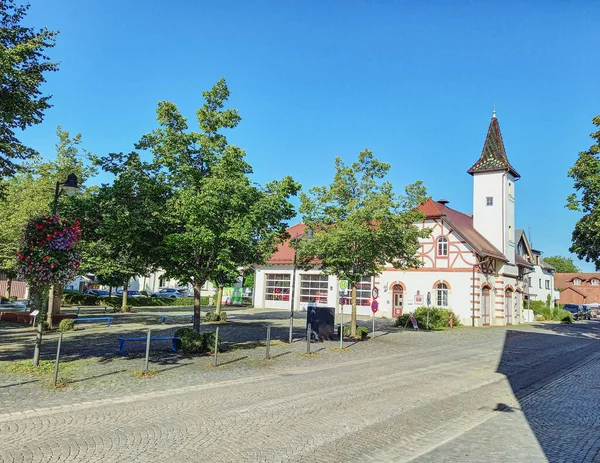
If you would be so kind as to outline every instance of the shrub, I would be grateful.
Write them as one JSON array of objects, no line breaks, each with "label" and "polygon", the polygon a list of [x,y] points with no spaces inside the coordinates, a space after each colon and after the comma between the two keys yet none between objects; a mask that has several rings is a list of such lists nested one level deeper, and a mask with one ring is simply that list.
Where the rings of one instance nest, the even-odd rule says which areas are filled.
[{"label": "shrub", "polygon": [[[429,309],[429,328],[432,330],[442,330],[449,327],[451,313],[453,317],[453,326],[460,326],[461,324],[460,319],[451,310],[437,307],[433,307]],[[427,307],[418,307],[413,314],[418,324],[420,329],[426,329],[427,325]],[[404,314],[396,319],[396,326],[403,327],[405,326],[410,317],[410,314]],[[412,325],[409,321],[408,326],[412,327]]]},{"label": "shrub", "polygon": [[[214,350],[215,340],[215,332],[211,331],[205,332],[201,334],[190,328],[182,328],[175,332],[174,336],[181,338],[181,342],[180,346],[183,352],[190,354],[194,354],[208,352]],[[218,346],[220,351],[221,339],[219,339]]]},{"label": "shrub", "polygon": [[220,314],[219,321],[222,322],[226,322],[227,320],[227,313],[223,311]]},{"label": "shrub", "polygon": [[144,290],[140,290],[142,291],[139,291],[140,295],[147,297],[148,297],[148,292]]},{"label": "shrub", "polygon": [[561,323],[565,324],[569,324],[573,323],[573,319],[570,313],[569,314],[564,316],[561,320]]},{"label": "shrub", "polygon": [[205,315],[204,321],[207,322],[226,322],[227,320],[227,313],[222,311],[219,316],[215,313],[217,312],[207,312]]},{"label": "shrub", "polygon": [[74,323],[72,319],[63,319],[59,324],[58,330],[61,332],[66,332],[75,330],[74,329]]},{"label": "shrub", "polygon": [[[359,339],[364,340],[368,335],[368,328],[363,326],[357,326],[356,331],[356,338]],[[347,327],[344,327],[344,337],[350,337],[350,327],[345,326]]]},{"label": "shrub", "polygon": [[[122,302],[122,297],[103,297],[86,295],[70,294],[63,294],[63,304],[82,305],[105,305],[115,307],[120,306]],[[194,302],[194,298],[161,298],[139,297],[128,297],[128,304],[134,307],[153,306],[192,306]],[[201,305],[208,306],[208,296],[201,297]]]}]

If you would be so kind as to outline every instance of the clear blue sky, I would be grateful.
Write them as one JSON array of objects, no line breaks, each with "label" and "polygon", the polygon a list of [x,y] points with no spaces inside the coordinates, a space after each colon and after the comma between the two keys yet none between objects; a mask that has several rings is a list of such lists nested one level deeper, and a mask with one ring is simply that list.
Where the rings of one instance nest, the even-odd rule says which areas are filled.
[{"label": "clear blue sky", "polygon": [[334,156],[352,163],[358,152],[367,147],[379,158],[392,163],[391,178],[399,191],[405,184],[422,179],[434,199],[447,198],[450,206],[466,213],[472,210],[472,179],[465,171],[479,158],[495,101],[509,159],[523,178],[516,184],[517,228],[531,229],[533,245],[548,255],[567,255],[572,229],[579,216],[563,207],[573,185],[566,175],[578,152],[590,148],[591,117],[600,113],[600,65],[597,42],[600,2],[547,0],[481,2],[477,1],[235,1],[89,1],[50,0],[33,2],[27,22],[61,31],[51,57],[62,62],[60,72],[51,75],[45,90],[55,96],[43,124],[27,131],[24,140],[46,155],[53,155],[56,126],[82,133],[85,147],[98,154],[131,150],[135,141],[155,127],[155,110],[158,100],[173,100],[193,124],[196,110],[202,103],[201,93],[224,75],[231,90],[230,106],[239,109],[243,120],[228,138],[246,150],[259,183],[290,174],[306,188],[331,182]]}]

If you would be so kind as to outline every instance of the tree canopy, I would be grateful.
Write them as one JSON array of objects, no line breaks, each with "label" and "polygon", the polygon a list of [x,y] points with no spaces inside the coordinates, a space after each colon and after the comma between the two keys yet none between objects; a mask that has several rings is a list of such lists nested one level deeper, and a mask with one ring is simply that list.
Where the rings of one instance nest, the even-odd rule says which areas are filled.
[{"label": "tree canopy", "polygon": [[46,73],[58,71],[58,63],[52,61],[44,54],[54,46],[57,32],[50,31],[46,28],[36,30],[23,24],[29,5],[19,6],[12,0],[2,0],[0,4],[0,179],[12,176],[20,169],[19,161],[29,159],[36,155],[36,151],[24,145],[18,138],[18,131],[24,130],[28,127],[42,122],[45,110],[51,107],[49,102],[50,96],[43,96],[40,88],[45,81]]},{"label": "tree canopy", "polygon": [[544,261],[551,265],[555,268],[557,273],[576,273],[582,271],[576,265],[571,257],[557,256],[550,256],[548,257],[544,257]]},{"label": "tree canopy", "polygon": [[420,181],[406,187],[404,195],[394,194],[391,182],[384,180],[390,169],[390,164],[377,160],[368,149],[360,153],[356,162],[348,166],[338,157],[335,161],[335,173],[333,181],[329,186],[321,186],[310,189],[309,194],[301,193],[301,211],[306,228],[312,230],[312,239],[298,240],[298,260],[303,267],[310,268],[318,262],[323,272],[348,281],[352,289],[352,309],[351,336],[356,335],[356,287],[364,277],[371,277],[379,274],[386,265],[404,269],[419,267],[421,263],[417,256],[420,238],[428,236],[430,230],[415,225],[423,220],[424,216],[416,207],[426,201],[426,190]]},{"label": "tree canopy", "polygon": [[578,258],[595,264],[596,270],[600,270],[600,228],[600,116],[595,116],[592,121],[597,131],[590,134],[594,142],[587,151],[580,152],[575,163],[568,172],[568,176],[573,179],[575,192],[567,198],[567,207],[572,210],[581,211],[583,215],[576,224],[572,236],[572,244],[570,249]]}]

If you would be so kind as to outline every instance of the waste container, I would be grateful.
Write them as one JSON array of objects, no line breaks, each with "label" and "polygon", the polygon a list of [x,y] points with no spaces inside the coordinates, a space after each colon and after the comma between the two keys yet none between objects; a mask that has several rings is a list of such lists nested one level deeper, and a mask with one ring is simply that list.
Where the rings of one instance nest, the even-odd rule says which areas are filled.
[{"label": "waste container", "polygon": [[307,307],[307,330],[309,323],[311,326],[311,330],[315,338],[322,341],[334,339],[335,315],[335,309],[332,307],[321,306],[310,304]]}]

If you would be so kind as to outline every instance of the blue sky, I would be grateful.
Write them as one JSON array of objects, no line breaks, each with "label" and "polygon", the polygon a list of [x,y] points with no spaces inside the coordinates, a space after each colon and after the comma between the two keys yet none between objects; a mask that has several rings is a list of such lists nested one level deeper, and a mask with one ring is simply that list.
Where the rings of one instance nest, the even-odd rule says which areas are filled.
[{"label": "blue sky", "polygon": [[[61,62],[60,71],[50,76],[45,90],[55,96],[43,124],[27,130],[24,140],[45,155],[53,155],[56,126],[82,133],[85,147],[98,154],[131,150],[139,137],[155,128],[155,111],[158,100],[172,100],[194,125],[195,110],[202,104],[201,92],[211,87],[221,76],[226,77],[231,93],[230,106],[238,108],[243,119],[239,127],[229,133],[229,140],[245,149],[259,183],[290,174],[306,188],[331,182],[336,155],[351,163],[362,149],[370,148],[378,158],[392,163],[390,178],[398,190],[416,180],[423,180],[434,199],[447,198],[450,206],[464,212],[472,211],[472,179],[465,171],[479,158],[495,101],[509,159],[523,178],[516,184],[517,228],[531,229],[533,245],[548,255],[567,255],[572,229],[579,215],[563,208],[573,183],[566,176],[579,151],[590,148],[591,117],[600,113],[600,63],[597,58],[597,19],[600,15],[600,2],[544,0],[483,2],[471,1],[270,1],[101,1],[46,0],[33,2],[27,22],[61,31],[51,57]],[[101,176],[92,182],[107,181]]]}]

